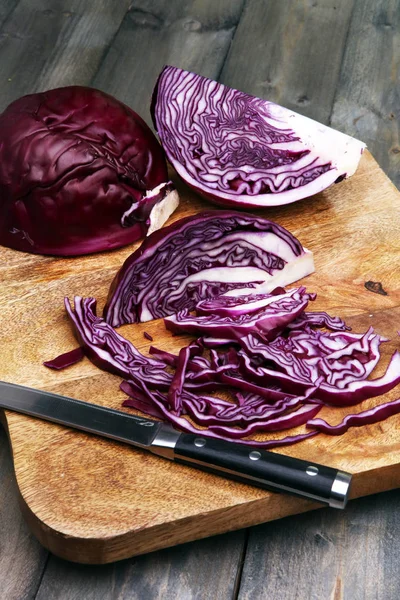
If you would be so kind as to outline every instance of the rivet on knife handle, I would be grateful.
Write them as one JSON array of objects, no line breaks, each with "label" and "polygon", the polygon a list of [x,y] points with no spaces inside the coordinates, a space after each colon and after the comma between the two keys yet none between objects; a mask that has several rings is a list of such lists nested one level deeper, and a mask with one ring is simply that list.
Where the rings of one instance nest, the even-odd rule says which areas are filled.
[{"label": "rivet on knife handle", "polygon": [[273,491],[288,493],[325,503],[332,507],[343,509],[347,504],[352,476],[348,473],[315,463],[263,450],[254,450],[238,443],[188,434],[180,434],[174,430],[168,435],[161,430],[154,440],[151,449],[155,453],[183,464],[192,465],[210,472]]}]

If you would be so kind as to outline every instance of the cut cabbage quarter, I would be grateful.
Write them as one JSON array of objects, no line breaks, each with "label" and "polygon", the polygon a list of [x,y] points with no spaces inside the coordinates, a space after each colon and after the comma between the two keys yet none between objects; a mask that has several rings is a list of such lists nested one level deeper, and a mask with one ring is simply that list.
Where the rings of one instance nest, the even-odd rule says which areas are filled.
[{"label": "cut cabbage quarter", "polygon": [[234,208],[262,207],[287,204],[313,195],[354,174],[365,146],[362,142],[271,102],[247,94],[201,76],[168,65],[161,72],[153,94],[152,109],[153,121],[169,161],[184,181],[199,193],[218,204]]}]

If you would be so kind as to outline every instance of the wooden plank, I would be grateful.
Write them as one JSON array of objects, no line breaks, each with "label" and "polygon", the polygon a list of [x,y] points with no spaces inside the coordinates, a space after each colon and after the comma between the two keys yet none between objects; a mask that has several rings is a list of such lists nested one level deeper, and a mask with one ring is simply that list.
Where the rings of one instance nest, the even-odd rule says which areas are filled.
[{"label": "wooden plank", "polygon": [[314,513],[286,519],[250,529],[249,550],[246,556],[238,600],[250,600],[269,598],[280,600],[328,599],[337,600],[344,598],[354,600],[370,599],[379,600],[397,600],[400,596],[400,582],[398,574],[398,557],[400,553],[399,517],[400,489],[350,503],[344,512],[325,509]]},{"label": "wooden plank", "polygon": [[364,141],[380,164],[395,184],[400,188],[400,142],[399,133],[400,111],[399,105],[400,85],[400,0],[359,0],[356,4],[352,20],[332,117],[332,126],[337,128]]},{"label": "wooden plank", "polygon": [[276,102],[293,110],[327,124],[330,116],[348,28],[353,7],[353,0],[309,0],[305,2],[248,0],[229,54],[222,71],[220,79],[223,83],[260,97]]},{"label": "wooden plank", "polygon": [[[0,26],[8,19],[18,3],[18,0],[3,0],[0,4]],[[0,35],[0,41],[1,39],[1,33]]]},{"label": "wooden plank", "polygon": [[0,559],[0,597],[9,600],[22,600],[33,598],[39,585],[46,561],[48,553],[37,541],[30,532],[22,517],[18,503],[18,489],[15,481],[10,450],[4,429],[0,424]]},{"label": "wooden plank", "polygon": [[121,0],[111,3],[106,0],[94,0],[85,4],[78,0],[72,0],[68,4],[55,0],[21,0],[16,8],[0,29],[0,79],[3,83],[0,93],[0,110],[4,109],[11,101],[22,95],[62,85],[79,84],[88,84],[100,63],[104,52],[116,32],[129,5],[129,0]]},{"label": "wooden plank", "polygon": [[68,563],[55,557],[51,557],[40,586],[36,600],[65,600],[75,598],[81,598],[87,600],[96,600],[100,598],[126,598],[130,600],[185,600],[197,598],[203,600],[227,599],[233,597],[237,567],[240,560],[245,532],[241,531],[173,548],[111,565],[101,566],[81,566]]},{"label": "wooden plank", "polygon": [[99,71],[93,81],[93,85],[116,96],[134,109],[151,125],[149,109],[152,91],[160,71],[165,64],[172,64],[214,78],[218,77],[242,11],[244,0],[185,0],[181,1],[135,0],[110,48]]}]

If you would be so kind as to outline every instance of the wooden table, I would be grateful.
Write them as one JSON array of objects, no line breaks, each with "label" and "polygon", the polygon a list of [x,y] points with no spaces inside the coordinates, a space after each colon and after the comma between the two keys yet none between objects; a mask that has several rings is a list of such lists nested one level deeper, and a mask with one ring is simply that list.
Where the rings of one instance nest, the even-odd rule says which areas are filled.
[{"label": "wooden table", "polygon": [[[277,102],[362,139],[394,183],[400,184],[400,157],[399,126],[400,0],[133,0],[0,0],[0,110],[20,95],[63,85],[78,84],[95,86],[119,97],[149,121],[148,101],[155,78],[164,63],[174,64],[219,80],[234,87]],[[0,428],[0,597],[5,600],[126,598],[144,600],[264,599],[281,600],[368,599],[397,600],[400,596],[398,560],[400,549],[399,490],[351,502],[345,512],[324,509],[101,567],[72,565],[49,554],[31,535],[20,515],[10,453],[5,433]]]}]

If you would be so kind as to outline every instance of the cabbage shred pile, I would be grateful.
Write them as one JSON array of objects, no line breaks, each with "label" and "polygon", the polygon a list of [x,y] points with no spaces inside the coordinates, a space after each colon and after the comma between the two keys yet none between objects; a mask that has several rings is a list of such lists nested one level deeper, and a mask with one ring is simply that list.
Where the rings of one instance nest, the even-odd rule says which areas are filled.
[{"label": "cabbage shred pile", "polygon": [[[75,297],[73,308],[67,299],[65,305],[83,351],[99,367],[123,377],[120,388],[129,396],[123,404],[153,417],[168,421],[181,430],[219,439],[231,440],[254,447],[271,448],[295,443],[322,432],[335,435],[345,432],[350,427],[373,423],[400,412],[400,399],[354,415],[348,415],[340,425],[332,426],[316,416],[324,405],[349,406],[385,393],[400,383],[400,352],[394,352],[385,374],[380,378],[368,379],[380,358],[379,345],[386,340],[370,329],[364,334],[352,333],[342,320],[322,312],[311,312],[304,310],[315,297],[302,287],[286,291],[280,287],[271,294],[248,295],[246,305],[243,297],[224,296],[199,302],[197,314],[181,313],[164,320],[168,328],[193,333],[193,323],[197,338],[176,355],[154,347],[150,348],[150,356],[145,356],[101,317],[96,316],[96,301],[92,298]],[[210,337],[209,320],[222,327],[223,337]],[[304,425],[306,430],[277,438],[275,432],[283,432]],[[224,390],[223,398],[218,395],[218,390]]]}]

